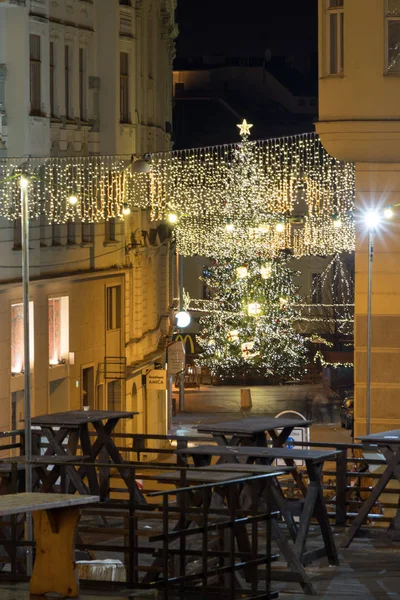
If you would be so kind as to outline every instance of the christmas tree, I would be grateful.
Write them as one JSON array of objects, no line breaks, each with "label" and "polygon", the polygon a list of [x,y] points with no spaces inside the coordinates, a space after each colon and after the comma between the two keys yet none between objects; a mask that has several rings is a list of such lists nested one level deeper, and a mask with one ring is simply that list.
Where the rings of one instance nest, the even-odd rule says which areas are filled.
[{"label": "christmas tree", "polygon": [[260,376],[271,377],[274,381],[300,378],[304,372],[307,359],[306,340],[295,330],[295,322],[298,312],[294,305],[300,301],[294,279],[297,274],[287,266],[290,257],[282,251],[275,260],[251,259],[245,263],[227,259],[216,261],[210,266],[204,268],[202,279],[206,285],[210,299],[210,312],[200,319],[200,332],[198,340],[202,350],[199,360],[199,365],[209,368],[212,374],[226,380],[244,376]]}]

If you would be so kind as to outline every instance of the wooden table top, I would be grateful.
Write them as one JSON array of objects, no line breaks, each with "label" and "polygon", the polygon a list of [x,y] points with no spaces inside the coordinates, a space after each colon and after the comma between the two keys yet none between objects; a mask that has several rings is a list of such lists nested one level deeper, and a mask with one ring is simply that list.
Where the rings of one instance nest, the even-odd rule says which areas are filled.
[{"label": "wooden table top", "polygon": [[[89,459],[89,456],[79,455],[50,455],[52,456],[44,455],[33,455],[28,463],[33,464],[37,464],[45,466],[48,465],[58,465],[71,462],[72,463],[82,462]],[[27,456],[17,456],[13,457],[0,458],[0,470],[3,464],[26,464],[27,460]]]},{"label": "wooden table top", "polygon": [[31,421],[32,425],[37,426],[77,427],[83,424],[97,422],[110,419],[124,419],[131,418],[139,413],[135,412],[111,411],[91,410],[87,411],[79,410],[74,411],[69,411],[33,417]]},{"label": "wooden table top", "polygon": [[400,430],[388,430],[390,431],[381,432],[368,435],[364,436],[359,436],[356,438],[365,442],[373,444],[377,444],[390,445],[400,444]]},{"label": "wooden table top", "polygon": [[285,474],[293,472],[296,468],[293,466],[279,466],[254,464],[234,463],[221,463],[219,464],[206,466],[201,468],[202,470],[207,471],[220,471],[229,472],[231,471],[240,472],[242,476],[245,474],[253,474],[276,473],[277,471],[282,472]]},{"label": "wooden table top", "polygon": [[[188,469],[186,472],[186,482],[205,483],[220,483],[231,480],[242,479],[247,476],[233,467],[231,471],[227,472],[217,472],[211,469],[206,468],[202,469],[200,468]],[[168,471],[157,476],[157,480],[164,482],[172,482],[180,484],[181,480],[181,475],[180,471]],[[284,470],[277,467],[271,467],[271,470],[261,472],[267,476],[278,476],[284,474]],[[247,475],[251,477],[251,473],[247,473]]]},{"label": "wooden table top", "polygon": [[99,496],[87,496],[82,495],[49,493],[31,492],[14,494],[8,494],[0,496],[0,515],[8,515],[22,513],[28,513],[43,510],[48,510],[67,507],[72,507],[96,503],[100,500]]},{"label": "wooden table top", "polygon": [[330,450],[317,450],[278,448],[267,448],[260,446],[237,446],[231,447],[227,446],[207,445],[202,445],[194,447],[179,449],[176,451],[180,454],[193,455],[225,456],[247,457],[258,458],[267,458],[274,459],[278,458],[310,461],[314,463],[322,462],[331,458],[335,458],[341,452]]},{"label": "wooden table top", "polygon": [[209,432],[233,434],[254,434],[281,428],[296,427],[309,427],[313,421],[308,420],[304,420],[300,418],[267,418],[249,417],[251,418],[238,419],[238,420],[199,425],[196,429],[200,432]]}]

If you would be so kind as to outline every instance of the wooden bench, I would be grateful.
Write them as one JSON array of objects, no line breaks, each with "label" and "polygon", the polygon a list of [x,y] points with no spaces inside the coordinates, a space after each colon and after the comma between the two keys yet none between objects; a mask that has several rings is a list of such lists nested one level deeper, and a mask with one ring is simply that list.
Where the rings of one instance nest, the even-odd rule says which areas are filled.
[{"label": "wooden bench", "polygon": [[30,493],[9,494],[0,497],[0,516],[33,513],[34,533],[36,544],[36,555],[30,583],[30,591],[32,595],[42,595],[51,592],[60,594],[65,597],[79,597],[79,586],[74,563],[74,545],[76,528],[79,517],[79,508],[83,505],[96,503],[100,500],[98,496],[82,496],[66,494],[50,494],[30,492]]}]

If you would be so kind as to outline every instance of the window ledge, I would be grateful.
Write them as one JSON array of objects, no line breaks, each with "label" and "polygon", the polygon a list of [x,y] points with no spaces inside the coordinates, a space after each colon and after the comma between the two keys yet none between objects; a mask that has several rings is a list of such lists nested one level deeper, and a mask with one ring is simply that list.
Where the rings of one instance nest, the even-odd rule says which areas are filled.
[{"label": "window ledge", "polygon": [[111,246],[115,246],[119,244],[118,240],[117,240],[109,239],[111,240],[106,240],[103,242],[103,246],[107,247]]},{"label": "window ledge", "polygon": [[94,246],[94,242],[81,242],[80,247],[85,248],[85,247],[89,247],[90,248]]},{"label": "window ledge", "polygon": [[339,73],[337,74],[326,74],[320,77],[322,78],[319,79],[341,79],[345,77],[345,74],[343,73]]},{"label": "window ledge", "polygon": [[71,241],[67,242],[66,247],[71,249],[76,248],[80,247],[78,246],[80,245],[76,242],[69,242]]}]

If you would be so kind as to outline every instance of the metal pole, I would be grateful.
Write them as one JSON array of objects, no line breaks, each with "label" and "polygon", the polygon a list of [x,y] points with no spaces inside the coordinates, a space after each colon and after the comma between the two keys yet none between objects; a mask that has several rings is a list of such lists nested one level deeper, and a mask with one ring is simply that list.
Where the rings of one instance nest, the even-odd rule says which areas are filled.
[{"label": "metal pole", "polygon": [[[23,306],[24,340],[24,420],[25,442],[25,455],[26,459],[25,470],[25,488],[26,492],[32,492],[32,466],[31,462],[32,454],[31,409],[31,383],[30,360],[30,337],[29,302],[29,221],[27,180],[21,176],[21,223],[22,245],[22,284]],[[28,542],[32,540],[32,521],[30,516],[27,516],[26,529],[26,534]],[[28,569],[28,573],[31,573],[32,567],[32,552],[30,547],[27,553]]]},{"label": "metal pole", "polygon": [[[178,269],[179,273],[179,310],[182,311],[183,309],[183,255],[179,255],[178,265],[179,265]],[[184,370],[180,373],[179,398],[179,411],[184,413],[184,388],[185,368],[184,364]],[[180,329],[180,333],[183,333],[185,331],[182,329]]]},{"label": "metal pole", "polygon": [[371,227],[369,230],[368,245],[368,294],[367,317],[367,367],[366,412],[366,433],[368,436],[371,432],[371,350],[372,328],[372,277],[373,255],[373,247],[374,231]]}]

